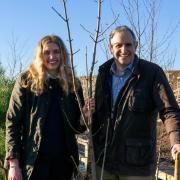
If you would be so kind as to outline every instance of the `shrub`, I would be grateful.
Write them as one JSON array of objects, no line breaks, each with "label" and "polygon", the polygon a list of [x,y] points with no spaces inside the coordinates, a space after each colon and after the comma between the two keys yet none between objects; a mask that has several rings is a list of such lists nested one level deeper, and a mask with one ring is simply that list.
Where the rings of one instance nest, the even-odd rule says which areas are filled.
[{"label": "shrub", "polygon": [[[2,160],[2,162],[3,162],[5,154],[5,129],[4,128],[0,128],[0,160]],[[4,180],[5,179],[4,176],[4,172],[1,168],[0,171],[0,180]]]},{"label": "shrub", "polygon": [[[11,95],[12,89],[14,85],[14,81],[8,79],[3,76],[0,76],[0,160],[2,160],[3,162],[5,155],[5,118],[7,110],[9,104],[9,100]],[[5,179],[4,174],[4,172],[1,168],[0,171],[0,180],[4,180]]]},{"label": "shrub", "polygon": [[9,103],[9,101],[11,94],[14,83],[15,82],[8,79],[3,78],[5,77],[0,77],[0,101],[1,99],[0,104],[0,127],[2,127],[3,128],[5,124],[5,119],[6,113]]}]

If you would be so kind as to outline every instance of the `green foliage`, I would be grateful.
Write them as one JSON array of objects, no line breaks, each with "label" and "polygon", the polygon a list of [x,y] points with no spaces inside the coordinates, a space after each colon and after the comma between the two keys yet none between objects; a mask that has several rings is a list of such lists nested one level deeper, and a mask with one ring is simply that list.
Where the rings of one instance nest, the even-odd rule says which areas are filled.
[{"label": "green foliage", "polygon": [[2,170],[0,170],[0,180],[5,180],[5,178],[3,174]]},{"label": "green foliage", "polygon": [[[7,78],[5,76],[3,71],[1,71],[1,65],[0,68],[0,160],[2,160],[3,162],[5,155],[5,118],[7,110],[9,103],[9,101],[13,86],[14,86],[14,81]],[[0,169],[0,180],[5,180],[4,175],[4,173],[2,169]]]},{"label": "green foliage", "polygon": [[0,76],[0,101],[1,99],[0,104],[0,127],[4,127],[5,121],[6,112],[9,104],[9,101],[11,94],[14,83],[15,82],[8,79],[3,76]]},{"label": "green foliage", "polygon": [[2,65],[0,61],[0,76],[4,76],[5,72],[5,70]]},{"label": "green foliage", "polygon": [[[0,160],[4,160],[5,154],[5,129],[4,128],[0,128]],[[4,177],[4,173],[2,169],[0,169],[0,180],[4,180],[5,178]]]},{"label": "green foliage", "polygon": [[[9,90],[8,89],[10,90],[8,91],[12,91],[8,88],[7,84],[7,79],[5,77],[5,71],[1,64],[1,61],[0,63],[0,160],[4,161],[5,151],[5,130],[4,126],[5,116],[6,113],[9,100],[8,93],[11,93],[7,91]],[[0,180],[5,180],[4,173],[2,169],[0,169]]]},{"label": "green foliage", "polygon": [[0,128],[0,159],[4,159],[5,151],[5,129],[4,128]]}]

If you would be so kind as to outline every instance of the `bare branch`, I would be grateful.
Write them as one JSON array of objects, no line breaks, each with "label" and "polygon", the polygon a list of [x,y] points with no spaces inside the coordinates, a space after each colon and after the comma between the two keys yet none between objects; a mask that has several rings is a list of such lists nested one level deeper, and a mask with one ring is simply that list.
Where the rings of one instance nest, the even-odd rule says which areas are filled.
[{"label": "bare branch", "polygon": [[24,58],[27,53],[25,52],[25,48],[26,44],[21,45],[21,47],[19,47],[19,43],[20,44],[17,38],[16,39],[13,32],[12,34],[12,38],[8,43],[10,48],[10,52],[8,57],[9,61],[8,60],[9,68],[9,74],[12,78],[13,80],[17,75],[18,73],[22,72],[23,66],[25,64],[21,62],[27,62]]},{"label": "bare branch", "polygon": [[99,43],[103,41],[104,39],[105,38],[98,40],[97,43]]},{"label": "bare branch", "polygon": [[100,0],[98,0],[98,13],[97,22],[96,33],[94,41],[93,53],[93,57],[91,67],[89,78],[90,78],[90,96],[92,96],[92,77],[95,63],[96,59],[96,51],[99,35],[100,31],[100,27],[101,13],[101,5],[102,1]]},{"label": "bare branch", "polygon": [[[72,74],[73,85],[75,94],[77,99],[81,114],[82,119],[85,125],[86,125],[87,131],[89,131],[89,129],[86,123],[84,115],[82,110],[82,106],[79,95],[77,91],[77,89],[75,81],[75,74],[74,67],[73,58],[73,54],[72,41],[70,29],[68,15],[67,16],[66,0],[63,0],[64,13],[65,17],[64,20],[66,23],[67,30],[69,43],[70,49],[70,62]],[[61,14],[60,17],[62,18]]]},{"label": "bare branch", "polygon": [[87,52],[87,45],[86,48],[86,52],[85,56],[86,64],[86,89],[88,93],[88,98],[89,96],[89,89],[88,91],[89,86],[88,73],[89,75],[88,69],[88,65]]},{"label": "bare branch", "polygon": [[[109,0],[110,6],[111,11],[113,15],[113,19],[116,19],[116,15],[113,9],[112,1],[110,0]],[[119,22],[117,18],[118,25],[119,24],[121,23]],[[116,22],[115,23],[116,25]]]},{"label": "bare branch", "polygon": [[88,30],[82,25],[80,24],[81,27],[87,32],[92,35],[94,34],[92,33]]},{"label": "bare branch", "polygon": [[92,42],[95,42],[95,40],[90,34],[90,38],[94,41]]},{"label": "bare branch", "polygon": [[79,49],[72,54],[74,55],[80,51],[80,49]]},{"label": "bare branch", "polygon": [[99,35],[101,36],[113,25],[115,24],[119,17],[119,13],[118,15],[112,23]]},{"label": "bare branch", "polygon": [[52,8],[54,12],[55,10],[55,12],[58,16],[62,18],[62,20],[66,22],[66,19],[55,9],[52,5],[51,9]]},{"label": "bare branch", "polygon": [[[137,37],[139,44],[137,51],[138,54],[140,58],[142,58],[141,57],[150,61],[162,64],[164,69],[164,64],[169,64],[169,62],[168,61],[163,58],[163,54],[159,55],[160,50],[162,53],[162,48],[165,49],[164,47],[168,42],[172,36],[173,33],[176,29],[178,25],[176,27],[172,28],[172,26],[168,26],[172,29],[166,32],[160,41],[157,38],[158,23],[157,22],[157,16],[160,11],[160,2],[157,0],[145,0],[141,1],[137,0],[126,0],[128,1],[121,0],[121,4],[131,26]],[[143,14],[145,17],[142,22],[142,17],[140,20],[140,18]],[[163,53],[167,53],[169,51],[165,52],[163,49]],[[158,61],[157,56],[160,56]],[[145,15],[143,11],[145,8]],[[162,62],[167,61],[167,63]]]},{"label": "bare branch", "polygon": [[106,156],[107,147],[108,141],[108,136],[109,128],[110,120],[108,117],[107,124],[106,134],[105,138],[106,136],[105,142],[104,153],[102,167],[101,176],[101,180],[103,180],[104,171],[104,167]]},{"label": "bare branch", "polygon": [[[91,38],[94,39],[93,54],[92,62],[89,76],[89,96],[92,97],[92,77],[95,64],[96,60],[96,52],[98,40],[100,32],[100,28],[101,14],[101,5],[102,1],[100,0],[98,0],[98,13],[97,20],[96,31],[95,38]],[[89,144],[91,152],[91,166],[92,176],[92,180],[96,180],[96,169],[94,152],[92,136],[92,114],[89,119],[90,130],[89,139]]]}]

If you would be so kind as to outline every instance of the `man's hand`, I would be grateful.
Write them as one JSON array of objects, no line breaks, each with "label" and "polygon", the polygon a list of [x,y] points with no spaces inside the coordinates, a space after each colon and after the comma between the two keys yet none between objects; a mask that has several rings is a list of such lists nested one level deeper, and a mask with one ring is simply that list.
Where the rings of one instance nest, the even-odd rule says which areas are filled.
[{"label": "man's hand", "polygon": [[172,156],[175,161],[176,153],[179,152],[180,154],[180,144],[176,144],[172,147],[171,152]]}]

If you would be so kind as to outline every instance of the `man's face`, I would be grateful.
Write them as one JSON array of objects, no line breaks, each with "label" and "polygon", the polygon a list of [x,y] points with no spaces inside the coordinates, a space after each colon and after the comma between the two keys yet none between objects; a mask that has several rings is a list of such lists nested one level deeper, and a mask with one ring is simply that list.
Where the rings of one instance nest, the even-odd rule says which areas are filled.
[{"label": "man's face", "polygon": [[130,32],[126,31],[121,31],[123,32],[118,32],[114,34],[113,38],[111,40],[111,44],[109,46],[110,50],[112,54],[115,59],[116,64],[119,68],[123,69],[132,62],[133,62],[136,49],[137,45],[138,44],[134,41],[132,36]]}]

